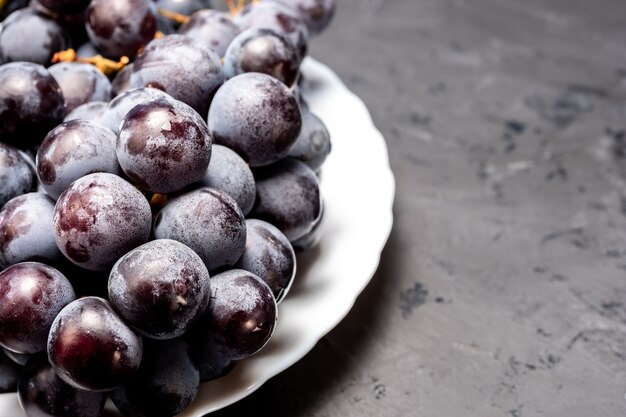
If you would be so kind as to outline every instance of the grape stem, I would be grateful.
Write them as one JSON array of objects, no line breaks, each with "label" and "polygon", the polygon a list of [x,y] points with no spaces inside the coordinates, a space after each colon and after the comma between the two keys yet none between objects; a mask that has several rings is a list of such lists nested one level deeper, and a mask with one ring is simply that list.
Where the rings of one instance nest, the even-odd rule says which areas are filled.
[{"label": "grape stem", "polygon": [[[225,3],[229,10],[231,15],[234,16],[238,15],[244,8],[246,5],[246,0],[237,0],[236,4],[234,0],[224,0]],[[253,4],[259,3],[262,1],[260,0],[250,0],[250,3]]]},{"label": "grape stem", "polygon": [[189,16],[174,12],[162,8],[158,8],[158,14],[163,17],[167,19],[171,20],[179,24],[183,24],[187,23],[190,19],[190,17]]},{"label": "grape stem", "polygon": [[92,64],[99,70],[106,75],[109,76],[119,71],[130,62],[129,58],[125,56],[121,57],[119,61],[115,61],[105,58],[100,55],[85,58],[85,57],[77,57],[75,50],[70,48],[70,49],[65,50],[55,53],[52,59],[52,63],[65,62],[75,62]]},{"label": "grape stem", "polygon": [[153,206],[161,207],[165,205],[165,204],[168,200],[168,196],[166,194],[154,193],[150,199],[150,204]]}]

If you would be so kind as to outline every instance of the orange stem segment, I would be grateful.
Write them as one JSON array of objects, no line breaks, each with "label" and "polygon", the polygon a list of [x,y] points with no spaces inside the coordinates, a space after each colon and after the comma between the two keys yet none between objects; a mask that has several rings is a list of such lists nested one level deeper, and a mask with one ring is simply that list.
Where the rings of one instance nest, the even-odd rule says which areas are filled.
[{"label": "orange stem segment", "polygon": [[237,0],[236,4],[234,0],[224,0],[229,10],[231,15],[234,16],[238,15],[243,9],[246,5],[246,1],[244,0]]},{"label": "orange stem segment", "polygon": [[119,61],[115,61],[105,58],[100,55],[86,58],[77,56],[75,50],[70,48],[66,50],[55,53],[52,59],[52,63],[63,62],[76,62],[92,64],[103,73],[108,76],[113,74],[119,71],[130,62],[129,58],[125,56],[121,57]]},{"label": "orange stem segment", "polygon": [[180,24],[184,24],[188,22],[190,19],[190,17],[185,15],[167,10],[166,9],[158,8],[158,14],[161,16]]}]

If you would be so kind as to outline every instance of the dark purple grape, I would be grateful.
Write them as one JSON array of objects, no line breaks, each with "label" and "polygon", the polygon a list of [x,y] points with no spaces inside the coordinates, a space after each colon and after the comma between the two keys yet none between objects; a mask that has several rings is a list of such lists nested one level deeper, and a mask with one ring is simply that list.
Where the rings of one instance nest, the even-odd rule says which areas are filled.
[{"label": "dark purple grape", "polygon": [[316,172],[321,167],[331,150],[331,138],[324,122],[311,112],[307,110],[302,112],[302,129],[295,144],[290,150],[288,155],[305,163]]},{"label": "dark purple grape", "polygon": [[116,74],[112,81],[112,92],[115,97],[131,89],[130,82],[130,77],[132,73],[133,63],[129,63]]},{"label": "dark purple grape", "polygon": [[0,37],[0,55],[3,63],[25,61],[48,66],[54,53],[71,47],[71,41],[69,35],[56,21],[32,8],[26,8],[15,11],[4,21]]},{"label": "dark purple grape", "polygon": [[336,8],[336,0],[266,0],[269,2],[278,2],[294,10],[294,11],[305,23],[311,36],[317,35],[327,27],[334,15]]},{"label": "dark purple grape", "polygon": [[156,6],[161,9],[180,14],[188,16],[203,9],[207,9],[211,7],[211,2],[208,0],[155,0]]},{"label": "dark purple grape", "polygon": [[115,388],[125,382],[139,367],[142,355],[142,339],[130,329],[114,311],[106,300],[96,297],[84,297],[69,304],[60,312],[52,324],[48,339],[47,349],[48,357],[56,373],[63,381],[76,388],[89,391],[107,391]]},{"label": "dark purple grape", "polygon": [[302,88],[301,86],[303,78],[301,74],[299,81],[293,88],[294,95],[295,95],[302,111],[310,111],[310,107],[308,103],[304,97],[302,93]]},{"label": "dark purple grape", "polygon": [[229,14],[218,10],[202,10],[193,14],[188,22],[184,24],[179,28],[178,33],[185,35],[202,44],[207,46],[215,51],[219,57],[223,57],[229,44],[242,31],[232,20]]},{"label": "dark purple grape", "polygon": [[41,65],[23,62],[15,62],[0,66],[0,139],[5,142],[11,142],[20,147],[26,147],[38,144],[52,127],[56,126],[63,119],[64,99],[60,87],[52,75]]},{"label": "dark purple grape", "polygon": [[66,122],[73,120],[86,120],[95,123],[100,124],[103,115],[105,111],[108,107],[108,102],[98,101],[93,101],[84,104],[77,107],[72,111],[66,115],[63,121]]},{"label": "dark purple grape", "polygon": [[118,260],[111,271],[108,284],[109,299],[113,307],[124,320],[145,336],[156,339],[170,339],[182,335],[190,325],[208,306],[210,294],[209,272],[199,256],[187,246],[177,241],[166,239],[158,239],[147,243],[131,251]]},{"label": "dark purple grape", "polygon": [[214,142],[228,147],[236,152],[253,167],[267,165],[277,161],[286,156],[301,130],[301,114],[297,101],[287,86],[269,75],[257,73],[244,73],[228,80],[216,93],[208,115],[208,126]]},{"label": "dark purple grape", "polygon": [[0,273],[0,345],[15,352],[30,354],[38,352],[45,349],[48,332],[54,319],[62,308],[75,299],[75,293],[68,279],[56,269],[37,262],[23,262],[11,266]]},{"label": "dark purple grape", "polygon": [[17,197],[7,202],[0,212],[0,266],[4,267],[28,260],[47,261],[53,262],[62,259],[62,255],[55,242],[52,221],[55,202],[50,197],[43,193],[28,193]]},{"label": "dark purple grape", "polygon": [[51,196],[56,199],[69,187],[72,182],[88,174],[96,172],[107,172],[118,175],[122,173],[116,157],[116,135],[109,129],[101,125],[85,120],[78,119],[62,123],[51,131],[43,141],[37,153],[36,160],[37,172],[43,188]]},{"label": "dark purple grape", "polygon": [[40,0],[31,0],[31,7],[57,22],[62,27],[66,30],[71,40],[71,45],[81,45],[88,41],[88,38],[85,25],[84,10],[82,10],[72,14],[67,14],[55,12],[44,6]]},{"label": "dark purple grape", "polygon": [[17,387],[17,383],[19,374],[21,373],[22,367],[10,358],[9,356],[2,352],[0,352],[0,393],[12,392],[16,391]]},{"label": "dark purple grape", "polygon": [[156,32],[156,12],[153,2],[149,0],[92,0],[86,10],[85,15],[87,33],[91,42],[108,58],[117,59],[123,56],[134,57],[138,50],[149,42],[154,36]]},{"label": "dark purple grape", "polygon": [[211,304],[193,330],[197,337],[207,338],[214,348],[215,354],[236,360],[245,358],[255,353],[265,345],[273,333],[277,317],[277,305],[271,290],[264,281],[250,272],[238,269],[233,269],[211,277]]},{"label": "dark purple grape", "polygon": [[248,219],[246,222],[247,236],[245,250],[235,267],[251,272],[262,279],[272,290],[277,302],[281,301],[287,293],[293,281],[296,271],[296,260],[295,253],[287,237],[273,225],[264,221],[256,219]]},{"label": "dark purple grape", "polygon": [[65,100],[65,113],[66,115],[77,107],[85,103],[95,101],[109,101],[111,98],[111,83],[107,77],[93,65],[75,62],[61,62],[50,67],[49,72],[56,80],[60,87]]},{"label": "dark purple grape", "polygon": [[226,192],[235,200],[241,209],[244,215],[248,214],[253,206],[256,195],[256,189],[254,177],[251,170],[244,160],[236,153],[225,146],[214,144],[212,147],[211,159],[207,170],[204,177],[199,184],[206,186],[216,188]]},{"label": "dark purple grape", "polygon": [[163,341],[156,341],[146,340],[144,344],[144,355],[139,369],[125,384],[111,392],[111,398],[116,406],[125,416],[140,417],[173,417],[187,408],[195,398],[198,392],[200,379],[198,370],[189,357],[187,342],[179,339]]},{"label": "dark purple grape", "polygon": [[14,352],[3,347],[1,347],[2,352],[13,362],[18,365],[23,366],[26,364],[32,355],[30,354],[23,354]]},{"label": "dark purple grape", "polygon": [[301,61],[306,56],[309,33],[305,22],[294,11],[294,10],[279,3],[262,1],[262,2],[249,4],[235,17],[234,21],[244,30],[252,28],[265,28],[272,29],[284,35],[289,38],[298,51]]},{"label": "dark purple grape", "polygon": [[177,28],[179,24],[175,21],[167,18],[163,16],[159,13],[157,13],[157,33],[164,35],[168,35],[176,33]]},{"label": "dark purple grape", "polygon": [[241,33],[231,42],[224,56],[224,72],[228,78],[247,72],[256,72],[268,74],[276,78],[288,86],[294,83],[298,75],[300,61],[298,51],[288,38],[272,29],[262,28],[251,28]]},{"label": "dark purple grape", "polygon": [[118,176],[107,173],[93,173],[85,176],[75,181],[59,198],[56,205],[54,217],[55,237],[57,244],[65,256],[74,263],[88,270],[104,270],[110,267],[124,254],[148,240],[151,228],[151,210],[148,201],[136,188]]},{"label": "dark purple grape", "polygon": [[212,141],[203,118],[189,106],[177,100],[161,98],[137,105],[127,113],[122,122],[117,141],[117,158],[126,175],[143,189],[159,193],[169,193],[177,191],[203,178],[210,161]]},{"label": "dark purple grape", "polygon": [[0,142],[0,207],[2,207],[6,202],[15,197],[26,193],[33,190],[36,186],[36,176],[33,168],[25,155],[16,149],[10,146]]},{"label": "dark purple grape", "polygon": [[233,265],[243,253],[246,235],[245,218],[235,200],[223,191],[209,187],[205,187],[181,195],[168,202],[161,210],[155,219],[154,234],[157,239],[172,239],[183,243],[188,246],[200,256],[210,272],[224,266]]},{"label": "dark purple grape", "polygon": [[222,84],[225,78],[219,58],[211,49],[202,46],[186,36],[174,34],[150,42],[138,55],[133,65],[133,71],[130,78],[130,83],[133,88],[140,87],[153,87],[164,91],[173,97],[191,106],[204,118],[206,117],[211,101],[216,91]]},{"label": "dark purple grape", "polygon": [[254,208],[250,214],[251,217],[267,221],[275,226],[284,233],[291,242],[310,232],[319,219],[321,212],[321,200],[318,180],[314,172],[305,164],[297,160],[287,158],[269,167],[259,169],[254,172],[257,186],[257,195]]},{"label": "dark purple grape", "polygon": [[39,354],[32,357],[19,377],[18,398],[21,406],[28,417],[99,417],[104,407],[106,396],[99,392],[91,392],[79,390],[67,384],[56,375],[45,354]]},{"label": "dark purple grape", "polygon": [[0,21],[4,21],[8,16],[17,10],[28,7],[29,3],[29,0],[14,0],[12,1],[6,2],[5,6],[0,9]]},{"label": "dark purple grape", "polygon": [[[160,11],[166,11],[172,13],[176,13],[185,16],[189,16],[198,11],[209,8],[211,7],[208,0],[155,0],[155,4]],[[157,18],[159,31],[167,35],[175,33],[180,23],[172,19],[170,19],[159,14]]]},{"label": "dark purple grape", "polygon": [[136,88],[125,92],[112,100],[102,116],[101,123],[118,134],[120,125],[125,115],[134,107],[139,104],[159,98],[170,98],[172,97],[160,90],[155,88]]},{"label": "dark purple grape", "polygon": [[324,229],[323,227],[324,223],[324,204],[322,204],[321,207],[319,219],[315,223],[312,229],[307,233],[301,237],[291,242],[294,250],[301,251],[306,251],[311,250],[317,246],[321,241],[323,235]]},{"label": "dark purple grape", "polygon": [[76,53],[77,57],[88,58],[95,56],[96,56],[101,53],[96,49],[96,47],[90,42],[86,42],[82,44],[81,45],[81,46],[76,49]]},{"label": "dark purple grape", "polygon": [[85,10],[91,0],[37,0],[38,2],[49,10],[56,13],[66,15],[71,15],[76,14]]},{"label": "dark purple grape", "polygon": [[211,337],[207,337],[207,331],[202,325],[197,324],[185,335],[185,339],[189,342],[191,358],[199,371],[200,377],[200,381],[210,381],[221,377],[225,375],[233,369],[237,362],[230,357],[228,353],[221,352],[219,346],[215,343]]}]

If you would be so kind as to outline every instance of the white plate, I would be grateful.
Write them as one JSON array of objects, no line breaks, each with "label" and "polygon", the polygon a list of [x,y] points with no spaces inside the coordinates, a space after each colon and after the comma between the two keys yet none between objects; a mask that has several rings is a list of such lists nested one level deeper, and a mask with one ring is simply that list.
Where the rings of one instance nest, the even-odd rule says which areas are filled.
[{"label": "white plate", "polygon": [[[375,127],[363,102],[346,88],[337,76],[327,67],[308,57],[302,67],[306,82],[303,93],[312,111],[324,121],[331,133],[332,151],[323,167],[321,187],[325,205],[322,241],[315,250],[299,255],[297,278],[287,297],[279,306],[279,317],[276,330],[269,343],[261,352],[239,363],[231,373],[218,380],[202,384],[196,401],[178,417],[199,417],[227,406],[249,395],[269,379],[285,370],[307,354],[321,338],[337,325],[348,313],[360,293],[374,274],[392,225],[392,210],[395,188],[394,178],[389,166],[386,144],[381,134]],[[0,417],[23,417],[15,394],[1,394],[0,399]]]}]

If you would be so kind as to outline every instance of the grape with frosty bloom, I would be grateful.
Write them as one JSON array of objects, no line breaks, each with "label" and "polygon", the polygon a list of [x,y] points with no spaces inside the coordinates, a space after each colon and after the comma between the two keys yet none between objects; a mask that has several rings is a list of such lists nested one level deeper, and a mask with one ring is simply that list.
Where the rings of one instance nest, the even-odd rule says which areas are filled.
[{"label": "grape with frosty bloom", "polygon": [[[322,161],[328,151],[294,151],[304,122],[296,92],[309,36],[323,29],[334,12],[334,0],[227,2],[229,12],[210,9],[206,0],[37,0],[12,2],[1,11],[7,14],[0,37],[0,264],[0,390],[18,390],[21,407],[30,416],[96,417],[101,415],[107,392],[124,416],[172,416],[183,411],[195,399],[200,381],[217,378],[229,372],[238,362],[262,349],[274,334],[280,302],[295,279],[296,257],[289,239],[314,229],[319,188],[308,167],[302,178],[312,190],[296,223],[268,214],[282,204],[292,207],[293,200],[272,192],[269,177],[291,174],[286,155]],[[156,27],[168,29],[166,37]],[[263,217],[267,222],[245,216]]]}]

